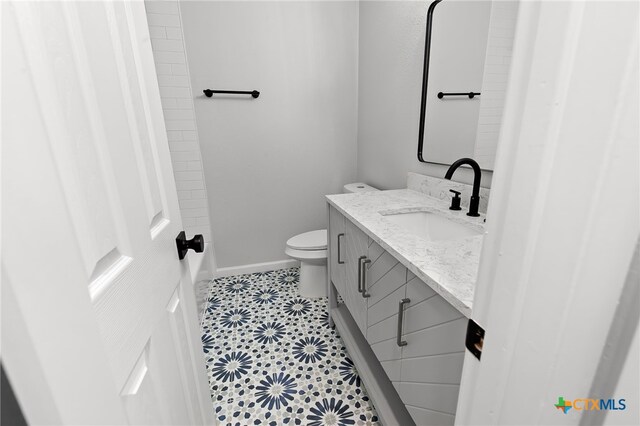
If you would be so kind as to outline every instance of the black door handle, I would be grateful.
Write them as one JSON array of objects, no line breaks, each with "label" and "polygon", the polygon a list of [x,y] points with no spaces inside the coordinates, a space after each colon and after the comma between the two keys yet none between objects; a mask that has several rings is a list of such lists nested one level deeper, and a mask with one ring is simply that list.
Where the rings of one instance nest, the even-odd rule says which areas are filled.
[{"label": "black door handle", "polygon": [[203,252],[204,248],[204,239],[201,234],[195,235],[192,239],[188,240],[186,238],[186,234],[182,230],[176,238],[176,242],[178,254],[180,260],[184,259],[189,249],[193,249],[195,252],[199,253]]}]

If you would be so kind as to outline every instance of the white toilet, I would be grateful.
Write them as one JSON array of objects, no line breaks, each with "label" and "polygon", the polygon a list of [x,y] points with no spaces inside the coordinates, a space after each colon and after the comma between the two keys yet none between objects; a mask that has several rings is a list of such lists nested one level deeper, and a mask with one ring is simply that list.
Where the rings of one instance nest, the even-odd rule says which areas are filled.
[{"label": "white toilet", "polygon": [[[287,241],[285,252],[288,256],[300,261],[301,265],[300,269],[299,290],[301,296],[309,298],[317,298],[326,296],[327,265],[327,230],[323,229],[302,233],[291,238]],[[363,183],[352,183],[344,186],[344,193],[348,193],[378,191],[379,190]]]}]

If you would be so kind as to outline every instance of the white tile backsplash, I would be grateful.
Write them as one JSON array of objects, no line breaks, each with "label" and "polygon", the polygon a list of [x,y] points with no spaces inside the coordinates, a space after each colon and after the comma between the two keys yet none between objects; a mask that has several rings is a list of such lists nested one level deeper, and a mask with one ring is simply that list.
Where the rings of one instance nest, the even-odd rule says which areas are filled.
[{"label": "white tile backsplash", "polygon": [[[454,195],[449,191],[452,189],[460,192],[461,202],[462,209],[468,208],[470,197],[472,193],[472,185],[462,183],[444,179],[409,172],[407,179],[407,188],[412,190],[417,191],[429,196],[443,200],[450,199]],[[489,199],[490,189],[480,187],[480,194],[479,211],[486,214]]]},{"label": "white tile backsplash", "polygon": [[202,161],[197,132],[192,93],[186,59],[186,52],[183,42],[181,19],[177,0],[145,0],[146,10],[164,114],[181,212],[186,233],[189,237],[194,234],[203,234],[206,241],[211,242],[210,220],[202,166]]}]

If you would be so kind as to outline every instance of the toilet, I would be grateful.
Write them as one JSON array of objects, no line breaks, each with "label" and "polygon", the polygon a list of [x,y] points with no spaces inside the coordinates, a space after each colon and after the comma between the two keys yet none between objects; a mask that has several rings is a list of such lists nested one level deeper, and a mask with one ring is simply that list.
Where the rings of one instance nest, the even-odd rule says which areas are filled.
[{"label": "toilet", "polygon": [[[326,296],[327,282],[327,229],[321,229],[307,232],[297,235],[289,239],[286,244],[285,254],[300,262],[299,292],[302,297],[311,298],[318,298]],[[342,191],[345,193],[368,192],[379,190],[364,183],[352,183],[344,186]]]}]

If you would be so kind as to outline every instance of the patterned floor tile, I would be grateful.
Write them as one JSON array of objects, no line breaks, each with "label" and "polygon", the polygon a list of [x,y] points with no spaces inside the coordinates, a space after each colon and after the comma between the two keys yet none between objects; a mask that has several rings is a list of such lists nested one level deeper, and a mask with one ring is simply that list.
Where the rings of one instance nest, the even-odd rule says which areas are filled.
[{"label": "patterned floor tile", "polygon": [[298,294],[299,268],[290,268],[273,271],[222,278],[210,282],[202,323],[202,342],[209,380],[211,395],[220,424],[233,425],[378,425],[378,419],[367,393],[338,333],[329,327],[325,299],[305,299]]}]

